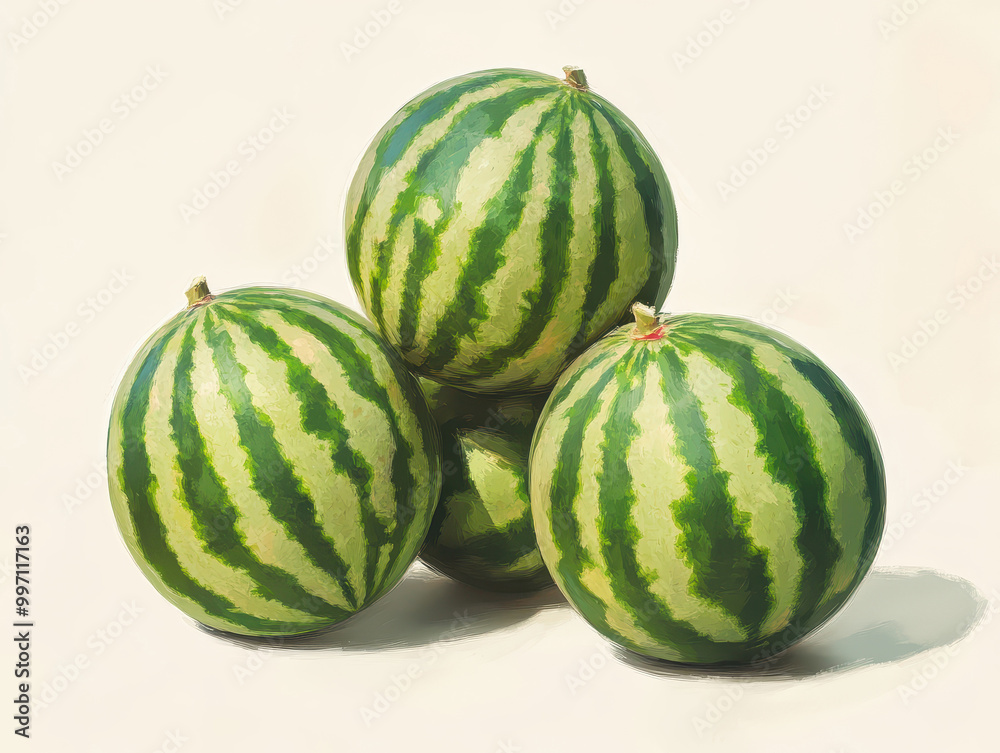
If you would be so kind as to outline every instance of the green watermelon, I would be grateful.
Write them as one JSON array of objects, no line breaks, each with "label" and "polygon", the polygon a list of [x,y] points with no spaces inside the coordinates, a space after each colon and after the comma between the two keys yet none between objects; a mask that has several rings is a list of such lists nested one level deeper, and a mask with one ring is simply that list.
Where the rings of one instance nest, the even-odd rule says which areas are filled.
[{"label": "green watermelon", "polygon": [[128,368],[113,403],[108,440],[108,473],[113,511],[129,552],[155,588],[184,613],[211,628],[244,635],[271,636],[305,633],[342,621],[382,595],[396,583],[415,558],[428,529],[442,481],[439,436],[418,385],[399,358],[363,318],[320,296],[281,289],[244,287],[212,297],[202,277],[189,292],[190,307],[169,321],[146,341]]},{"label": "green watermelon", "polygon": [[420,380],[432,412],[440,427],[444,457],[442,495],[420,556],[432,568],[462,582],[485,589],[506,592],[534,591],[553,584],[536,545],[527,488],[528,453],[535,424],[545,401],[545,395],[486,398],[472,395],[428,380]]},{"label": "green watermelon", "polygon": [[617,644],[652,658],[691,663],[748,662],[770,657],[824,623],[852,594],[872,564],[885,523],[885,473],[876,437],[860,406],[842,382],[814,355],[792,339],[759,324],[737,318],[691,314],[656,317],[651,308],[637,307],[637,322],[615,330],[576,360],[560,379],[545,406],[534,436],[530,459],[530,495],[539,548],[559,588],[591,625]]},{"label": "green watermelon", "polygon": [[363,155],[349,190],[345,220],[349,271],[363,308],[385,336],[421,375],[469,391],[494,394],[548,390],[571,359],[620,321],[636,298],[662,303],[672,280],[677,246],[677,221],[673,196],[661,164],[644,137],[624,114],[588,87],[582,70],[566,67],[567,79],[523,70],[495,69],[453,78],[415,97],[389,120]]}]

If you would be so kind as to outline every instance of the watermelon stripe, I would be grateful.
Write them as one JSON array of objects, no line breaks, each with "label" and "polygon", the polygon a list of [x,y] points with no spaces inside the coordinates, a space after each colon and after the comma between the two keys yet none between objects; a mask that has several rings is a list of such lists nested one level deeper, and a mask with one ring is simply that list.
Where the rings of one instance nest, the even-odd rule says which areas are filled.
[{"label": "watermelon stripe", "polygon": [[[412,351],[417,325],[416,317],[408,315],[404,312],[417,311],[421,282],[425,279],[437,268],[437,260],[441,251],[434,229],[424,220],[417,218],[414,223],[414,244],[413,253],[407,273],[399,314],[400,324],[400,349],[404,356]],[[448,222],[443,222],[441,228],[443,232]]]},{"label": "watermelon stripe", "polygon": [[598,412],[600,405],[598,398],[615,376],[614,371],[609,369],[572,406],[570,419],[553,473],[550,490],[549,531],[558,554],[558,561],[553,563],[570,592],[572,603],[587,612],[590,619],[598,622],[596,627],[607,635],[617,635],[624,641],[624,637],[607,622],[603,603],[579,581],[586,565],[596,565],[594,556],[581,545],[580,522],[574,511],[574,503],[580,487],[581,472],[579,450],[588,421]]},{"label": "watermelon stripe", "polygon": [[[391,251],[394,247],[403,217],[417,211],[423,186],[434,185],[437,189],[435,196],[441,205],[452,206],[458,185],[458,167],[466,163],[470,155],[484,140],[498,136],[511,113],[516,113],[551,91],[546,88],[539,87],[518,90],[472,104],[456,120],[452,128],[463,133],[463,139],[457,140],[443,138],[423,155],[415,168],[407,176],[408,187],[396,197],[386,240],[379,243],[374,264],[375,271],[370,281],[371,316],[376,323],[384,325],[384,289],[383,282],[387,279],[392,258]],[[443,171],[449,177],[438,179],[434,177]]]},{"label": "watermelon stripe", "polygon": [[623,360],[615,372],[622,389],[615,395],[614,403],[603,428],[605,432],[612,429],[622,437],[622,443],[613,447],[606,444],[603,449],[598,502],[601,510],[598,525],[604,563],[613,591],[635,623],[650,635],[667,636],[670,641],[696,645],[702,637],[688,623],[675,619],[666,605],[652,592],[650,580],[638,561],[636,545],[641,535],[631,517],[635,496],[632,479],[626,459],[639,429],[634,416],[642,404],[645,381],[631,379],[633,372],[643,369],[648,358],[648,352],[638,350],[635,363]]},{"label": "watermelon stripe", "polygon": [[[394,518],[397,522],[386,538],[389,555],[389,561],[393,561],[404,543],[409,522],[413,519],[415,512],[409,499],[411,489],[417,481],[409,465],[414,452],[403,436],[400,428],[398,415],[389,408],[390,398],[384,386],[375,379],[370,360],[350,337],[339,331],[313,314],[300,310],[288,310],[281,313],[286,321],[318,333],[328,344],[331,351],[345,367],[352,389],[369,401],[385,407],[395,448],[391,468],[391,480],[395,493],[396,508]],[[393,573],[386,571],[375,583],[376,592],[392,579]],[[360,328],[356,332],[356,337],[369,336],[360,332]]]},{"label": "watermelon stripe", "polygon": [[484,321],[489,313],[488,305],[481,293],[482,286],[494,276],[503,264],[506,241],[520,224],[531,185],[532,168],[539,143],[546,127],[557,107],[545,113],[540,120],[529,146],[523,151],[513,172],[502,188],[487,204],[487,217],[472,235],[468,261],[455,287],[460,293],[446,308],[430,338],[429,350],[432,354],[425,363],[426,368],[437,370],[442,368],[456,356],[460,339],[470,334],[476,323]]},{"label": "watermelon stripe", "polygon": [[[537,347],[553,306],[565,285],[570,262],[569,253],[569,241],[574,228],[574,220],[570,210],[571,193],[577,172],[572,145],[572,130],[561,129],[552,150],[554,163],[549,182],[549,198],[540,231],[540,244],[547,252],[542,261],[543,270],[536,283],[525,295],[527,308],[511,335],[508,343],[488,350],[470,365],[474,370],[504,367],[514,358]],[[569,108],[563,103],[559,114],[564,114]]]},{"label": "watermelon stripe", "polygon": [[[884,496],[885,482],[885,472],[878,449],[878,442],[859,406],[849,398],[846,388],[838,382],[834,376],[815,364],[798,358],[791,358],[792,364],[816,389],[840,420],[840,426],[845,441],[857,457],[862,459],[867,490],[876,490]],[[874,558],[877,545],[882,535],[885,519],[885,508],[875,504],[869,495],[861,548],[865,561],[870,563]],[[863,575],[863,570],[851,582],[845,590],[852,590]]]},{"label": "watermelon stripe", "polygon": [[239,513],[233,505],[223,481],[218,475],[208,455],[199,430],[192,399],[195,387],[192,382],[195,325],[191,325],[184,334],[175,372],[175,396],[171,418],[172,438],[177,447],[177,463],[181,474],[186,506],[193,515],[198,536],[215,556],[234,569],[243,569],[257,584],[257,594],[301,611],[341,620],[351,613],[326,602],[309,592],[290,574],[261,562],[248,550],[246,539],[238,530],[236,524]]},{"label": "watermelon stripe", "polygon": [[[365,538],[369,541],[381,541],[387,533],[386,527],[380,522],[369,497],[373,474],[371,466],[359,452],[351,446],[343,412],[330,397],[305,364],[293,355],[291,349],[273,329],[256,321],[251,317],[224,306],[216,309],[221,318],[240,327],[254,343],[274,359],[284,364],[288,371],[288,386],[301,402],[302,428],[307,432],[328,442],[331,448],[331,459],[337,472],[347,476],[357,493]],[[378,548],[369,546],[366,553],[367,560],[364,571],[365,595],[373,594]]]},{"label": "watermelon stripe", "polygon": [[[615,222],[615,210],[617,199],[617,190],[607,169],[598,171],[598,200],[593,210],[593,220],[597,252],[588,269],[588,276],[593,282],[588,289],[582,306],[583,318],[572,343],[587,343],[587,333],[593,328],[595,317],[601,304],[607,297],[618,274],[617,237]],[[592,157],[596,165],[606,165],[610,158],[608,146],[599,132],[593,113],[587,114],[592,136]]]},{"label": "watermelon stripe", "polygon": [[290,463],[282,454],[274,435],[274,428],[268,417],[258,412],[246,383],[246,368],[237,360],[233,340],[225,329],[217,326],[211,311],[205,311],[204,330],[216,368],[228,377],[221,387],[234,412],[240,431],[239,446],[247,452],[255,490],[267,501],[272,514],[294,538],[300,542],[314,563],[331,574],[339,584],[346,600],[356,610],[359,606],[358,596],[347,575],[347,565],[319,526],[314,502],[309,497]]},{"label": "watermelon stripe", "polygon": [[147,563],[167,587],[195,603],[209,615],[227,624],[261,630],[269,629],[272,623],[267,620],[237,613],[233,603],[190,577],[167,542],[167,533],[153,500],[158,483],[152,472],[146,441],[146,420],[153,381],[152,376],[159,368],[166,348],[177,335],[179,324],[161,336],[145,357],[126,400],[122,414],[132,419],[121,423],[121,444],[123,461],[119,470],[119,482],[126,495],[129,512],[132,520],[141,563]]},{"label": "watermelon stripe", "polygon": [[635,297],[637,301],[650,305],[656,305],[666,299],[673,276],[677,244],[677,221],[675,205],[670,187],[665,181],[658,181],[656,175],[643,157],[638,144],[636,135],[619,112],[616,116],[604,116],[615,135],[618,146],[635,175],[634,185],[642,204],[649,246],[653,252],[651,256],[654,265],[660,265],[664,269],[654,269],[646,284]]},{"label": "watermelon stripe", "polygon": [[[397,163],[410,148],[415,144],[426,127],[447,116],[457,104],[462,97],[495,85],[502,77],[494,75],[470,82],[461,81],[445,88],[410,107],[404,109],[405,116],[385,135],[375,139],[376,149],[374,163],[366,179],[360,202],[355,211],[348,234],[349,244],[355,246],[360,243],[364,223],[376,194],[379,180],[387,170]],[[360,257],[355,256],[348,258],[352,277],[357,278],[360,274],[358,263]]]},{"label": "watermelon stripe", "polygon": [[[694,571],[693,587],[702,599],[717,603],[737,618],[748,634],[757,633],[773,604],[765,556],[758,550],[748,533],[749,516],[739,511],[727,488],[726,472],[718,466],[718,459],[707,435],[700,400],[687,381],[688,367],[676,351],[669,346],[659,349],[659,362],[665,398],[673,407],[669,418],[677,437],[677,452],[693,470],[686,481],[690,493],[684,499],[675,501],[670,506],[674,519],[684,532],[684,542],[688,561]],[[730,590],[730,584],[743,584],[741,592]]]}]

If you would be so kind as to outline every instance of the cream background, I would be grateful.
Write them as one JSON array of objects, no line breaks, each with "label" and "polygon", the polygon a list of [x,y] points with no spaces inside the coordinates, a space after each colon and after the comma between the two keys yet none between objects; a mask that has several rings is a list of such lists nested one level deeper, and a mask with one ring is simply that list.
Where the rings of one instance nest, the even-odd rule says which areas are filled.
[{"label": "cream background", "polygon": [[[107,0],[68,2],[23,46],[11,42],[39,2],[8,0],[0,17],[3,57],[0,91],[0,450],[0,624],[13,617],[13,527],[33,526],[33,689],[65,687],[34,716],[30,748],[41,751],[148,751],[177,749],[168,734],[179,731],[184,751],[301,749],[499,751],[695,750],[844,751],[994,749],[998,621],[967,634],[970,621],[1000,607],[996,549],[998,460],[1000,276],[958,310],[948,299],[997,251],[1000,150],[1000,8],[986,0],[907,0],[914,14],[886,40],[878,27],[895,5],[885,0],[814,4],[783,0],[689,3],[398,0],[385,28],[350,60],[340,47],[389,3],[242,1],[222,15],[211,0],[155,4]],[[372,134],[411,96],[449,76],[500,65],[557,73],[567,63],[585,66],[592,86],[633,118],[661,155],[679,199],[682,250],[668,310],[702,310],[764,318],[812,348],[851,386],[879,432],[888,471],[890,521],[903,533],[880,553],[878,567],[927,567],[945,574],[879,571],[782,679],[647,674],[604,654],[603,642],[564,605],[539,611],[539,598],[498,613],[495,602],[417,572],[360,621],[326,639],[327,651],[251,652],[195,630],[145,582],[120,542],[99,476],[110,397],[133,348],[181,305],[188,280],[203,273],[217,289],[255,283],[293,283],[294,265],[307,266],[301,286],[356,306],[341,248],[341,205],[354,163]],[[861,238],[849,243],[842,226],[897,178],[907,189]],[[242,170],[206,209],[186,223],[177,207],[232,158]],[[780,148],[738,192],[724,201],[716,184],[770,136]],[[104,117],[114,128],[76,170],[59,180],[51,165]],[[909,363],[894,370],[887,357],[941,308],[949,319]],[[293,119],[251,163],[239,152],[242,140],[267,124],[274,108],[285,108]],[[680,69],[672,56],[726,9],[732,21],[693,63]],[[806,101],[813,86],[827,87],[832,97],[787,141],[776,121]],[[904,165],[950,126],[959,139],[914,183]],[[73,322],[78,333],[38,375],[24,380],[18,368]],[[160,66],[167,77],[122,121],[115,98],[141,83],[147,66]],[[413,665],[420,674],[384,714],[368,725],[361,712]],[[120,269],[133,279],[98,312],[80,313]],[[15,651],[9,638],[0,654],[0,698],[13,697]],[[870,653],[888,660],[816,676],[809,668],[857,662]],[[902,698],[899,689],[921,671],[935,675],[915,697]],[[2,707],[3,750],[14,750],[10,703]],[[935,480],[948,489],[933,506],[914,499]],[[569,687],[583,661],[601,666],[582,687]],[[71,683],[57,680],[81,654],[88,664]],[[120,604],[133,602],[143,612],[123,626]],[[969,468],[948,486],[949,462]],[[334,253],[316,245],[329,235]]]}]

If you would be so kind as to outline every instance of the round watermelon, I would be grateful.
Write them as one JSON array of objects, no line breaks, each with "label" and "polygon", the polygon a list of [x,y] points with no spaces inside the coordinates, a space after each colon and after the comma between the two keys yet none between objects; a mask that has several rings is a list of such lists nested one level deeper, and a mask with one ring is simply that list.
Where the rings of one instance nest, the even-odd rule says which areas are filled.
[{"label": "round watermelon", "polygon": [[590,89],[581,70],[567,67],[565,79],[524,70],[489,70],[447,80],[411,100],[383,127],[361,159],[348,193],[345,222],[349,271],[364,310],[418,374],[476,393],[509,393],[548,390],[571,359],[616,324],[636,298],[662,303],[672,280],[677,244],[676,209],[664,170],[646,139],[621,111]]},{"label": "round watermelon", "polygon": [[540,550],[559,588],[589,623],[615,643],[650,657],[688,663],[750,662],[771,657],[824,623],[847,601],[873,563],[885,520],[885,473],[876,437],[860,406],[842,382],[811,351],[776,331],[743,319],[703,315],[656,316],[651,308],[637,307],[638,322],[615,330],[580,357],[560,378],[539,419],[530,455],[530,497]]},{"label": "round watermelon", "polygon": [[473,395],[426,380],[420,380],[432,412],[441,430],[443,453],[443,491],[420,556],[432,568],[462,582],[484,589],[506,592],[528,592],[553,585],[538,549],[534,535],[527,485],[528,454],[535,424],[545,401],[545,395],[488,398]]},{"label": "round watermelon", "polygon": [[441,458],[438,433],[416,381],[384,340],[361,317],[322,297],[283,289],[243,288],[212,296],[201,278],[189,292],[190,307],[162,326],[141,348],[125,374],[113,403],[108,440],[108,474],[113,510],[128,550],[157,590],[189,616],[209,627],[243,635],[270,636],[304,633],[339,622],[380,597],[400,579],[423,543],[440,490]]}]

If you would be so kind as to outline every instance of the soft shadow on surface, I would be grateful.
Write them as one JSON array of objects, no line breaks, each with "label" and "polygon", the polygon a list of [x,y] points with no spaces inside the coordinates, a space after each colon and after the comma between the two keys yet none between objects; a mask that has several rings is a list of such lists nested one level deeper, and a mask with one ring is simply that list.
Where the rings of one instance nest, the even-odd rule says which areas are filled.
[{"label": "soft shadow on surface", "polygon": [[467,638],[512,627],[545,609],[569,605],[555,586],[530,594],[505,594],[488,592],[462,584],[424,568],[417,568],[408,572],[399,584],[379,600],[339,625],[304,635],[284,638],[254,638],[230,634],[197,624],[201,630],[223,640],[249,648],[300,650],[322,650],[326,649],[359,650],[421,647],[443,641]]},{"label": "soft shadow on surface", "polygon": [[961,578],[929,569],[877,568],[864,580],[851,600],[828,624],[771,660],[747,666],[701,666],[680,664],[646,658],[617,647],[613,650],[621,661],[642,671],[667,677],[713,677],[756,680],[778,680],[803,678],[895,662],[957,642],[967,635],[986,614],[987,600],[973,584]]}]

